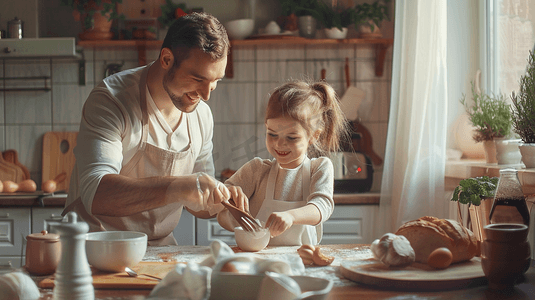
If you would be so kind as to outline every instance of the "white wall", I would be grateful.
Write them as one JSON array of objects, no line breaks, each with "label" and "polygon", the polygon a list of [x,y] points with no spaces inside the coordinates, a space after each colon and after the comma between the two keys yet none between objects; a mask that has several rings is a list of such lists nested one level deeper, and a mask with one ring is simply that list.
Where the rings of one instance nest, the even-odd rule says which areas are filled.
[{"label": "white wall", "polygon": [[13,20],[16,16],[24,22],[24,28],[23,36],[28,38],[32,38],[37,37],[38,18],[37,7],[38,0],[2,0],[0,3],[0,30],[7,30],[8,29],[7,25],[8,21]]}]

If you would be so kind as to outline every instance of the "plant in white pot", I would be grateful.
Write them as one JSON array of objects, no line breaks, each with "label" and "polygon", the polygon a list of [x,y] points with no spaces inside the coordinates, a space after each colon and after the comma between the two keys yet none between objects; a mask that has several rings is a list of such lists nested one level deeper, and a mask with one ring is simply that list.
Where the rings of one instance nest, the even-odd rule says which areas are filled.
[{"label": "plant in white pot", "polygon": [[526,168],[535,168],[535,53],[531,51],[528,60],[528,64],[526,74],[520,77],[520,90],[517,95],[513,92],[511,97],[514,109],[513,110],[512,115],[514,130],[520,137],[523,143],[519,146],[522,157],[522,162],[525,164]]},{"label": "plant in white pot", "polygon": [[476,90],[472,82],[472,98],[473,102],[471,104],[466,101],[465,94],[459,101],[463,104],[465,108],[470,120],[475,128],[475,132],[473,138],[476,142],[480,142],[484,143],[486,163],[496,163],[496,147],[494,141],[495,138],[502,138],[508,136],[511,131],[512,123],[510,106],[503,95],[489,95],[479,90]]},{"label": "plant in white pot", "polygon": [[379,26],[383,20],[390,20],[388,14],[388,8],[386,4],[390,0],[386,0],[382,1],[378,0],[371,4],[367,3],[359,4],[355,6],[355,16],[358,21],[357,21],[356,25],[359,32],[361,38],[379,38],[383,36],[380,30]]},{"label": "plant in white pot", "polygon": [[355,10],[350,7],[345,7],[338,5],[334,6],[324,3],[326,2],[319,1],[318,11],[320,15],[320,23],[323,25],[325,34],[327,38],[338,39],[342,39],[346,38],[348,30],[348,26],[356,23],[357,19],[356,20]]},{"label": "plant in white pot", "polygon": [[281,7],[283,15],[287,16],[293,14],[298,18],[298,23],[299,35],[303,37],[310,38],[314,38],[316,34],[317,22],[321,17],[318,11],[319,3],[320,0],[279,0]]}]

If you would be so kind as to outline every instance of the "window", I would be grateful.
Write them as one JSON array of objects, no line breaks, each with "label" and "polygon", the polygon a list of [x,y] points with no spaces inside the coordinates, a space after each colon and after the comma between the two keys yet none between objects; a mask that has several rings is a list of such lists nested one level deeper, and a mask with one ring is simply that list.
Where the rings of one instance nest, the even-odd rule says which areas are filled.
[{"label": "window", "polygon": [[487,20],[485,28],[485,32],[482,38],[487,47],[482,47],[483,52],[482,56],[484,60],[482,64],[488,70],[483,70],[483,74],[488,74],[484,82],[485,89],[493,94],[501,93],[510,99],[511,91],[519,91],[519,85],[520,77],[525,74],[528,59],[530,50],[535,50],[535,1],[519,0],[481,0],[480,2],[484,16],[483,20]]}]

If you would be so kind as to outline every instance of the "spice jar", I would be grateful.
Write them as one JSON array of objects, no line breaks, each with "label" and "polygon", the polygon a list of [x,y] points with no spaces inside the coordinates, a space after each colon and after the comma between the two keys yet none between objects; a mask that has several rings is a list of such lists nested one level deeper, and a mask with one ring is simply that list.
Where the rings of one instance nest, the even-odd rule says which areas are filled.
[{"label": "spice jar", "polygon": [[489,217],[491,224],[504,223],[512,223],[523,224],[529,227],[530,216],[525,197],[523,193],[521,185],[518,178],[518,170],[509,168],[500,170],[500,176],[496,190],[494,200]]},{"label": "spice jar", "polygon": [[23,35],[23,21],[17,18],[16,16],[13,20],[8,21],[8,38],[22,39]]},{"label": "spice jar", "polygon": [[26,237],[27,241],[26,252],[26,262],[25,267],[29,273],[37,275],[46,275],[54,273],[59,263],[61,255],[61,249],[59,236],[58,234],[48,233],[45,229],[39,233],[30,234]]}]

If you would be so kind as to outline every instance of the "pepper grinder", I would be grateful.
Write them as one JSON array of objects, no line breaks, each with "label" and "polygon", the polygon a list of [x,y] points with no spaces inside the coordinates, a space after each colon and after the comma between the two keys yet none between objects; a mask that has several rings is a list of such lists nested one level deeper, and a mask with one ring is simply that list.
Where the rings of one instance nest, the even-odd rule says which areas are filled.
[{"label": "pepper grinder", "polygon": [[74,212],[69,212],[64,218],[62,222],[54,226],[60,237],[61,249],[61,258],[55,274],[53,297],[54,300],[93,300],[95,296],[91,271],[87,259],[85,247],[86,235],[89,229],[88,223],[77,221],[77,214]]}]

